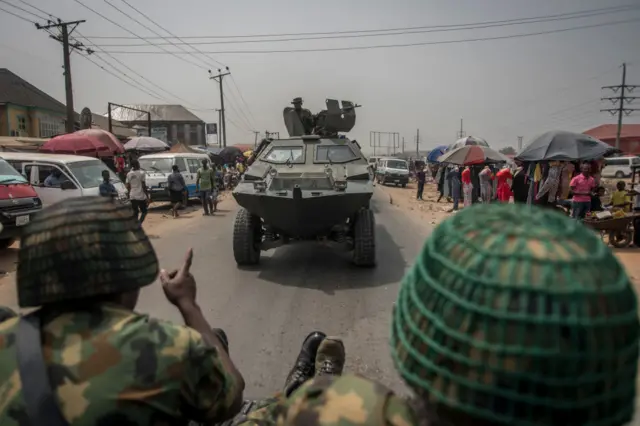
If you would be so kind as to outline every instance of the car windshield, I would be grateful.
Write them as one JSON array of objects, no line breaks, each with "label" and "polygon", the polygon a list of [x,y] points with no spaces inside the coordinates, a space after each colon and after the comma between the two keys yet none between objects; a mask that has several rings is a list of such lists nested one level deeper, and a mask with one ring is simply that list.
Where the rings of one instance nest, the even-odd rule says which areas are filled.
[{"label": "car windshield", "polygon": [[103,182],[102,173],[106,169],[109,173],[111,183],[121,182],[120,181],[117,176],[100,160],[95,160],[93,161],[85,161],[69,163],[67,166],[79,182],[83,188],[94,188],[99,186]]},{"label": "car windshield", "polygon": [[316,147],[316,157],[315,162],[322,163],[343,163],[355,160],[359,158],[351,149],[348,145],[321,145]]},{"label": "car windshield", "polygon": [[402,169],[406,170],[408,168],[406,162],[397,160],[391,160],[387,161],[387,166],[388,168],[397,169]]},{"label": "car windshield", "polygon": [[150,171],[166,173],[171,173],[172,171],[173,160],[170,158],[141,158],[139,160],[140,168],[145,171]]},{"label": "car windshield", "polygon": [[632,164],[635,165],[640,165],[640,157],[634,157],[632,160]]},{"label": "car windshield", "polygon": [[263,159],[265,161],[275,163],[287,163],[291,164],[296,163],[303,163],[303,147],[273,147]]},{"label": "car windshield", "polygon": [[27,183],[27,181],[24,176],[23,176],[16,170],[7,162],[3,160],[0,160],[0,184],[19,183]]}]

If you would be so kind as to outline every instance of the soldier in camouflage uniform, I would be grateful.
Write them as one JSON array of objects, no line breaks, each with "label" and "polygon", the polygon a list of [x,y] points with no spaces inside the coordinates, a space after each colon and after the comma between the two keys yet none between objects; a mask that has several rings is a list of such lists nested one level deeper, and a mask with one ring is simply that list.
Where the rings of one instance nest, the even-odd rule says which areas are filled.
[{"label": "soldier in camouflage uniform", "polygon": [[[196,283],[189,271],[193,255],[190,249],[181,268],[170,272],[160,270],[160,277],[167,299],[178,308],[187,326],[155,320],[133,311],[141,288],[154,282],[158,274],[158,260],[147,236],[130,214],[130,209],[102,197],[83,197],[66,200],[42,211],[25,229],[21,242],[17,275],[17,290],[20,308],[42,307],[35,313],[41,324],[42,356],[58,410],[68,425],[166,425],[185,424],[191,419],[209,424],[233,417],[241,406],[244,381],[229,358],[224,335],[209,326],[195,301]],[[0,425],[5,426],[45,426],[32,419],[26,406],[23,390],[31,385],[18,368],[16,342],[23,338],[15,332],[23,320],[14,317],[0,321]]]},{"label": "soldier in camouflage uniform", "polygon": [[400,399],[383,386],[358,376],[322,377],[307,382],[289,397],[245,418],[244,424],[294,426],[405,425],[504,426],[620,426],[630,422],[634,412],[640,328],[636,296],[629,278],[615,256],[596,234],[581,224],[553,211],[516,204],[489,204],[470,207],[443,222],[433,232],[415,263],[403,279],[392,317],[391,353],[397,370],[415,394],[411,400]]},{"label": "soldier in camouflage uniform", "polygon": [[305,134],[312,134],[313,130],[315,126],[315,120],[313,114],[307,109],[302,107],[303,101],[301,97],[296,97],[298,98],[293,99],[292,104],[294,105],[294,109],[298,116],[303,126]]}]

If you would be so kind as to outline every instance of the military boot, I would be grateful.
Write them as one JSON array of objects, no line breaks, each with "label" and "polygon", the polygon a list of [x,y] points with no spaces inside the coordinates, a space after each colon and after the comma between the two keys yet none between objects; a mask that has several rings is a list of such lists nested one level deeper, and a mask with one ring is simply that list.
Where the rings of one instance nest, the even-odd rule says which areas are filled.
[{"label": "military boot", "polygon": [[302,384],[314,376],[315,372],[314,367],[314,363],[316,358],[316,354],[321,343],[326,336],[324,333],[316,331],[309,334],[303,342],[300,352],[292,369],[288,375],[285,383],[284,390],[285,395],[288,396]]},{"label": "military boot", "polygon": [[329,375],[340,376],[343,370],[346,358],[344,345],[341,339],[334,337],[326,337],[321,343],[318,349],[315,360],[315,376]]}]

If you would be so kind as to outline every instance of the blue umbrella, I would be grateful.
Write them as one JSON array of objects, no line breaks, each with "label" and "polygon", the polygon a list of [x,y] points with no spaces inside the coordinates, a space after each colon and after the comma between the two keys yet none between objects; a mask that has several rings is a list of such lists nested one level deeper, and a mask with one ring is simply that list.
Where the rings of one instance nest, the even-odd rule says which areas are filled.
[{"label": "blue umbrella", "polygon": [[447,146],[446,145],[442,145],[435,148],[428,154],[427,159],[428,162],[432,162],[436,163],[438,162],[438,158],[444,154],[447,150]]}]

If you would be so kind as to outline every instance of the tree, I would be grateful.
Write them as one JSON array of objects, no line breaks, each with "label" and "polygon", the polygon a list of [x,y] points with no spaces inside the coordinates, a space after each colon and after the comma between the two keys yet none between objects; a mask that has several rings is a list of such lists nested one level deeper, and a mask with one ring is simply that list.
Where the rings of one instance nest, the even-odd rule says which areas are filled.
[{"label": "tree", "polygon": [[500,153],[504,155],[514,155],[517,153],[515,149],[513,147],[509,146],[499,150]]}]

